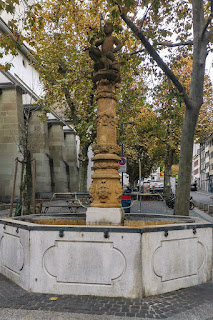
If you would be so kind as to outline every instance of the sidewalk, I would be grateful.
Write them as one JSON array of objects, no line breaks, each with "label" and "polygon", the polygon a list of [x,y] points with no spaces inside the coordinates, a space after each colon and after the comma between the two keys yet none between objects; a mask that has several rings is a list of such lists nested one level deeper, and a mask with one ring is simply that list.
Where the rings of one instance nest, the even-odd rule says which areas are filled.
[{"label": "sidewalk", "polygon": [[213,215],[213,193],[202,191],[198,190],[200,191],[197,191],[191,192],[191,195],[193,199],[194,204],[200,209],[205,211],[211,215],[212,213]]},{"label": "sidewalk", "polygon": [[199,190],[197,191],[191,191],[191,195],[194,199],[199,200],[204,203],[211,204],[209,205],[213,205],[213,193],[203,191]]},{"label": "sidewalk", "polygon": [[27,292],[0,274],[0,319],[3,320],[48,320],[54,320],[58,319],[63,320],[86,320],[126,320],[131,318],[138,319],[146,319],[191,320],[213,320],[213,284],[212,282],[156,296],[140,299],[109,298],[85,296],[61,295],[40,294]]}]

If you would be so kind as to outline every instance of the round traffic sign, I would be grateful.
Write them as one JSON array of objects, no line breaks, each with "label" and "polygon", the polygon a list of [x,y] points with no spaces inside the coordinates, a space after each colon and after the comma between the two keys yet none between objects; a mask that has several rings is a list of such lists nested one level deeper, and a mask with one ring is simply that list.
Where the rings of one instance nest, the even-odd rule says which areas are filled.
[{"label": "round traffic sign", "polygon": [[126,159],[122,157],[121,158],[120,162],[119,160],[120,165],[125,165],[126,163]]}]

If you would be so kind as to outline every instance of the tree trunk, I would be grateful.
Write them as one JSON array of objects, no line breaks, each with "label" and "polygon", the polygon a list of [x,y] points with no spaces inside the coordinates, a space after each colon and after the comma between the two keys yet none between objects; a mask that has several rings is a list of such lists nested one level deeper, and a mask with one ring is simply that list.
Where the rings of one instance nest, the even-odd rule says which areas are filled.
[{"label": "tree trunk", "polygon": [[164,180],[164,193],[163,191],[164,198],[168,198],[170,197],[172,192],[171,189],[171,184],[170,180],[172,168],[174,155],[175,150],[170,147],[168,143],[166,148],[165,163]]},{"label": "tree trunk", "polygon": [[80,147],[79,158],[79,184],[78,186],[79,192],[87,192],[87,180],[88,162],[88,147],[90,146],[82,146],[84,147]]},{"label": "tree trunk", "polygon": [[32,191],[32,177],[31,160],[31,156],[29,150],[26,151],[25,162],[25,168],[24,187],[24,199],[23,203],[24,207],[24,211],[23,214],[30,214],[31,212]]},{"label": "tree trunk", "polygon": [[185,216],[189,215],[190,188],[191,182],[192,159],[193,151],[194,134],[199,112],[192,112],[193,110],[186,109],[186,111],[182,130],[181,145],[179,164],[179,168],[178,183],[176,193],[176,197],[174,215],[181,215]]},{"label": "tree trunk", "polygon": [[193,69],[190,88],[189,99],[190,104],[186,104],[186,109],[182,132],[179,166],[179,179],[177,188],[174,215],[189,215],[190,189],[191,180],[192,160],[193,150],[194,134],[199,114],[200,108],[203,102],[203,89],[205,69],[205,64],[207,53],[207,47],[208,41],[207,36],[203,33],[205,29],[204,11],[203,6],[203,1],[197,0],[192,0],[193,12],[193,31],[194,35],[193,48]]},{"label": "tree trunk", "polygon": [[192,0],[193,20],[193,70],[191,80],[190,93],[188,97],[185,89],[173,72],[169,68],[167,64],[163,61],[153,47],[146,38],[142,31],[138,29],[136,25],[129,19],[119,7],[122,18],[131,29],[138,39],[139,38],[151,56],[170,79],[182,95],[184,101],[186,106],[186,110],[181,141],[181,148],[179,166],[179,177],[178,186],[176,194],[175,215],[188,215],[189,211],[190,190],[192,161],[194,133],[200,109],[203,102],[203,90],[205,67],[205,62],[207,54],[207,45],[212,32],[207,31],[207,28],[211,21],[213,12],[213,6],[211,6],[211,15],[205,25],[204,12],[204,1],[198,0]]},{"label": "tree trunk", "polygon": [[131,189],[135,187],[135,176],[131,175],[129,175],[129,184]]}]

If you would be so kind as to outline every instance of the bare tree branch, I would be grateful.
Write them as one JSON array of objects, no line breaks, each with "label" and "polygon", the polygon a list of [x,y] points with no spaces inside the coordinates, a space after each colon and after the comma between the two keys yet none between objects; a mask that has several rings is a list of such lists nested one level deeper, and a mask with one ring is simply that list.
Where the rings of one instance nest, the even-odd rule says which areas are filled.
[{"label": "bare tree branch", "polygon": [[189,98],[182,84],[180,83],[178,79],[172,71],[162,59],[148,40],[144,35],[142,31],[138,29],[136,25],[128,18],[124,12],[123,8],[119,6],[120,5],[116,3],[118,6],[121,16],[121,17],[127,25],[132,31],[135,35],[142,43],[145,47],[149,54],[155,61],[162,70],[166,75],[173,83],[178,90],[183,96],[184,101],[188,109],[191,109],[191,103]]},{"label": "bare tree branch", "polygon": [[149,6],[148,4],[144,15],[141,21],[140,31],[142,29],[144,22],[149,10],[150,10],[151,6],[151,3]]},{"label": "bare tree branch", "polygon": [[203,38],[206,31],[208,27],[211,22],[211,21],[213,18],[213,0],[208,0],[212,3],[210,3],[211,7],[211,12],[209,17],[207,21],[203,31],[202,34],[202,38]]},{"label": "bare tree branch", "polygon": [[[190,41],[184,42],[175,43],[165,42],[161,42],[157,43],[157,46],[162,46],[173,47],[184,46],[193,45],[193,41],[191,39]],[[130,53],[130,56],[133,55],[143,52],[144,52],[144,49],[143,49]]]},{"label": "bare tree branch", "polygon": [[173,47],[184,46],[193,45],[193,41],[191,39],[190,41],[184,42],[175,43],[165,42],[160,42],[156,44],[162,46]]},{"label": "bare tree branch", "polygon": [[211,22],[211,21],[213,18],[213,13],[212,11],[207,21],[202,33],[202,38],[203,38],[206,31]]},{"label": "bare tree branch", "polygon": [[[213,29],[211,29],[208,33],[208,39],[212,38],[213,36]],[[211,40],[211,42],[212,42],[212,41]]]},{"label": "bare tree branch", "polygon": [[71,119],[72,119],[74,125],[77,125],[79,122],[79,120],[76,114],[76,109],[75,104],[74,104],[70,93],[68,89],[67,91],[65,88],[65,93],[64,91],[66,101],[69,107],[71,115]]},{"label": "bare tree branch", "polygon": [[[161,42],[157,43],[157,46],[161,46],[174,47],[182,46],[193,45],[193,41],[191,39],[190,41],[177,43],[163,42]],[[130,56],[133,55],[143,52],[144,52],[144,49],[143,49],[130,53]]]},{"label": "bare tree branch", "polygon": [[130,53],[130,56],[143,52],[144,52],[144,49],[143,49]]}]

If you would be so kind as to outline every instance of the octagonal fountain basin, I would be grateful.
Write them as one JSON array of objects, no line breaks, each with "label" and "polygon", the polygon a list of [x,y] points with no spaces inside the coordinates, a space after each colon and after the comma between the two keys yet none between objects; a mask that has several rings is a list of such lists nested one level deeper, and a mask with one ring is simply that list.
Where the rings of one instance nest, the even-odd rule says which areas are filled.
[{"label": "octagonal fountain basin", "polygon": [[93,295],[98,296],[140,298],[172,291],[210,281],[212,274],[212,225],[198,219],[157,215],[135,214],[129,214],[125,216],[124,226],[117,227],[109,226],[85,226],[85,214],[71,215],[54,214],[50,216],[46,215],[34,215],[15,218],[8,218],[0,219],[0,272],[7,277],[28,291],[55,294]]}]

